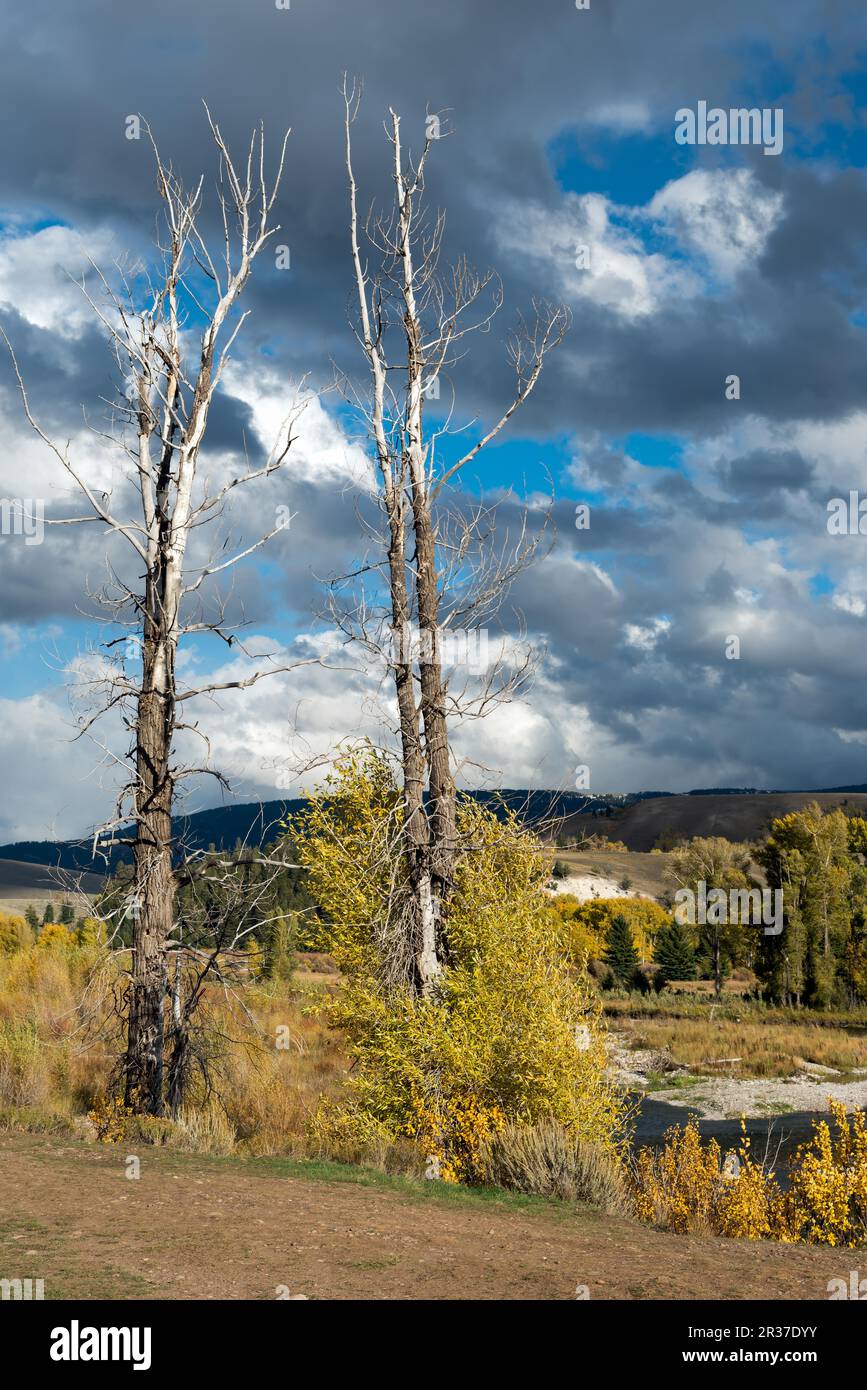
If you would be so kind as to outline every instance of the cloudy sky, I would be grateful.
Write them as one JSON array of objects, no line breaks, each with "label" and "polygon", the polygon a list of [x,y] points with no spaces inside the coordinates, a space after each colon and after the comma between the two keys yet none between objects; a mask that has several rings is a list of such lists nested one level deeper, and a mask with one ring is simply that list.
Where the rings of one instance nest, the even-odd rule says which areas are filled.
[{"label": "cloudy sky", "polygon": [[[732,0],[723,8],[682,0],[542,0],[363,0],[174,0],[131,7],[86,0],[73,6],[2,1],[0,116],[7,135],[0,172],[0,320],[15,345],[36,412],[96,486],[124,496],[120,460],[89,432],[116,377],[106,340],[73,278],[124,256],[147,259],[156,206],[148,142],[126,139],[130,113],[147,117],[161,148],[188,181],[216,170],[201,102],[205,99],[237,150],[261,118],[273,143],[292,126],[278,211],[292,269],[261,259],[246,297],[251,310],[209,432],[209,467],[218,474],[267,449],[301,377],[324,387],[335,368],[360,371],[346,316],[351,288],[338,88],[344,69],[365,79],[354,149],[363,202],[389,195],[388,150],[381,121],[392,104],[417,147],[428,110],[449,113],[429,165],[428,202],[447,211],[445,257],[498,269],[506,292],[502,315],[451,377],[456,412],[470,440],[506,401],[511,384],[503,344],[515,315],[538,295],[569,305],[573,327],[520,417],[463,481],[467,495],[500,501],[503,526],[527,500],[536,517],[553,482],[556,543],[511,591],[504,629],[524,628],[540,655],[535,684],[522,701],[457,734],[458,751],[512,786],[572,787],[576,764],[589,765],[593,790],[830,786],[867,780],[867,537],[828,532],[828,501],[867,491],[867,9],[832,0]],[[326,581],[359,560],[370,476],[364,439],[332,393],[308,406],[288,471],[242,500],[225,522],[233,543],[249,542],[282,504],[294,517],[263,558],[238,569],[226,602],[247,620],[250,652],[321,661],[195,710],[240,799],[290,791],[293,759],[375,726],[384,696],[377,673],[337,646],[321,616]],[[0,841],[77,834],[109,815],[125,734],[107,722],[98,741],[74,740],[76,692],[101,659],[93,593],[119,558],[98,527],[49,527],[42,545],[0,534],[1,768]],[[57,463],[23,425],[8,363],[0,363],[0,499],[42,499],[49,518],[78,506]],[[761,144],[679,144],[676,113],[700,106],[782,112],[783,151],[768,156]],[[248,658],[193,641],[182,658],[185,678],[227,680],[247,672]],[[219,800],[207,782],[190,788],[191,809]],[[590,505],[588,529],[575,529],[578,504]]]}]

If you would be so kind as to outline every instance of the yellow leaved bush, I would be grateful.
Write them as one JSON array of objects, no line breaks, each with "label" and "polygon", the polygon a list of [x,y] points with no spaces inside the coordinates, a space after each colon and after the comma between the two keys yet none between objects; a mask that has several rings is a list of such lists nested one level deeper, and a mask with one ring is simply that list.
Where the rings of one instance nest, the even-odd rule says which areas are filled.
[{"label": "yellow leaved bush", "polygon": [[797,1148],[789,1164],[787,1185],[783,1188],[775,1171],[754,1159],[743,1119],[740,1145],[723,1159],[717,1140],[702,1141],[695,1121],[667,1131],[661,1149],[641,1148],[632,1166],[632,1197],[636,1215],[647,1222],[670,1230],[751,1239],[771,1239],[851,1247],[862,1245],[867,1237],[867,1121],[862,1110],[849,1115],[841,1102],[830,1099],[831,1121],[814,1121],[812,1137]]},{"label": "yellow leaved bush", "polygon": [[501,819],[468,797],[459,802],[455,888],[449,904],[446,963],[433,997],[419,997],[395,963],[406,959],[406,886],[401,851],[399,791],[388,759],[367,747],[345,751],[329,780],[292,825],[292,836],[323,920],[308,933],[308,942],[333,954],[345,981],[326,1002],[332,1023],[344,1032],[352,1059],[344,1101],[321,1110],[313,1125],[326,1141],[330,1127],[344,1135],[352,1124],[419,1145],[435,1176],[452,1181],[479,1181],[485,1147],[508,1122],[531,1124],[550,1116],[581,1140],[612,1153],[619,1150],[624,1115],[621,1094],[605,1077],[605,1041],[596,996],[582,975],[575,976],[554,936],[544,890],[548,866],[544,849],[517,819],[504,812]]}]

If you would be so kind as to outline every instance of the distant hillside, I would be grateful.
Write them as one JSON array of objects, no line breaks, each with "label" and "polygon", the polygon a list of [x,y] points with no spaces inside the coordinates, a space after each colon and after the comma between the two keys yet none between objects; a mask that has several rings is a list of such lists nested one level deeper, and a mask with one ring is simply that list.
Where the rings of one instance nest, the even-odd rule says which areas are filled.
[{"label": "distant hillside", "polygon": [[95,873],[86,873],[72,878],[66,873],[42,864],[16,860],[0,855],[0,904],[33,899],[41,901],[58,896],[75,896],[76,890],[89,895],[101,890],[103,879]]},{"label": "distant hillside", "polygon": [[[472,793],[478,800],[495,808],[506,806],[532,823],[568,836],[598,833],[623,841],[631,850],[649,851],[662,836],[686,838],[696,835],[721,835],[735,840],[752,839],[762,834],[772,818],[798,809],[813,799],[827,809],[845,802],[867,815],[867,784],[820,791],[755,792],[750,789],[699,789],[681,794],[655,791],[590,795],[585,793],[518,789]],[[175,838],[188,852],[209,849],[230,850],[238,843],[262,844],[276,838],[281,823],[304,807],[306,801],[297,798],[259,803],[227,804],[175,819]],[[92,856],[91,840],[61,842],[29,841],[0,846],[0,859],[69,870],[105,873],[105,860]],[[129,847],[112,850],[111,864],[132,859]]]},{"label": "distant hillside", "polygon": [[50,873],[58,871],[105,873],[105,864],[103,859],[91,857],[90,842],[58,842],[45,840],[16,842],[0,847],[0,861],[11,861]]},{"label": "distant hillside", "polygon": [[[260,844],[277,838],[281,821],[302,808],[305,803],[302,798],[260,803],[231,804],[176,818],[174,822],[175,839],[189,852],[208,849],[211,845],[220,850],[232,849],[238,842]],[[91,839],[65,842],[37,841],[20,842],[0,847],[0,860],[10,860],[74,871],[106,872],[106,860],[99,854],[93,856]],[[131,862],[130,846],[120,846],[110,851],[109,860],[111,867],[120,862]],[[122,837],[129,830],[118,832]]]},{"label": "distant hillside", "polygon": [[765,833],[773,819],[797,810],[814,801],[827,810],[844,804],[862,815],[867,815],[867,791],[844,788],[834,792],[783,792],[743,794],[705,792],[647,799],[596,817],[579,814],[568,817],[562,831],[569,837],[597,833],[622,841],[633,851],[648,851],[660,842],[669,849],[675,840],[701,836],[721,836],[735,841],[754,840]]},{"label": "distant hillside", "polygon": [[[260,844],[276,839],[281,822],[304,807],[304,799],[295,798],[257,803],[229,804],[175,818],[174,829],[176,840],[189,852],[208,849],[211,845],[220,850],[231,850],[238,842]],[[559,792],[517,789],[505,789],[498,792],[474,792],[479,800],[496,808],[504,805],[536,824],[581,813],[599,814],[645,799],[668,794],[653,792],[591,796],[576,792]],[[102,874],[106,869],[105,859],[92,855],[92,842],[88,839],[67,842],[29,841],[0,846],[0,860],[13,860],[75,871],[93,870]],[[110,865],[131,860],[130,847],[118,847],[110,853]]]}]

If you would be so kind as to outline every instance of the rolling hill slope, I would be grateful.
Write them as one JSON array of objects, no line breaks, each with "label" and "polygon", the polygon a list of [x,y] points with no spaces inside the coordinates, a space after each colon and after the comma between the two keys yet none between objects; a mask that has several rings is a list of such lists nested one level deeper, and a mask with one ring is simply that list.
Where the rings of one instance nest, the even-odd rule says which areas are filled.
[{"label": "rolling hill slope", "polygon": [[[494,808],[505,805],[552,837],[597,833],[624,842],[630,850],[648,852],[661,837],[721,836],[738,841],[760,837],[772,819],[816,801],[826,810],[842,805],[867,816],[867,785],[861,785],[821,791],[753,792],[734,789],[698,790],[686,793],[649,792],[592,796],[585,793],[518,789],[470,793]],[[256,846],[277,839],[283,821],[303,808],[305,800],[295,799],[229,804],[175,818],[175,838],[190,852],[209,849],[230,850],[239,842]],[[48,868],[105,873],[105,861],[93,856],[90,838],[73,841],[26,841],[0,846],[0,860],[29,864],[46,873]],[[112,851],[111,864],[132,858],[128,846]]]},{"label": "rolling hill slope", "polygon": [[566,835],[605,834],[611,839],[623,841],[630,850],[647,852],[665,837],[721,836],[736,841],[752,840],[764,835],[773,819],[798,810],[815,800],[825,811],[844,804],[861,815],[867,815],[867,792],[842,790],[837,792],[776,792],[749,794],[694,793],[647,799],[596,817],[583,814],[566,817],[563,831]]}]

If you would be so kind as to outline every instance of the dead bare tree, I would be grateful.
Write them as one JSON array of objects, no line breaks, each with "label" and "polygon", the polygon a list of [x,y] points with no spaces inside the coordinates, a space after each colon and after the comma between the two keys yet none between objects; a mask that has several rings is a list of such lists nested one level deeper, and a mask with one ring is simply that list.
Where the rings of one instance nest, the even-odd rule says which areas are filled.
[{"label": "dead bare tree", "polygon": [[[344,83],[346,159],[350,193],[350,237],[358,300],[360,338],[370,371],[373,396],[370,419],[388,529],[387,562],[392,627],[397,634],[407,631],[412,620],[406,551],[406,457],[401,447],[395,447],[394,428],[390,421],[389,401],[392,395],[387,376],[388,366],[383,356],[381,304],[376,294],[371,298],[367,272],[362,262],[358,227],[357,190],[351,157],[351,127],[357,108],[357,99]],[[396,649],[392,654],[392,669],[398,709],[402,763],[406,856],[411,893],[411,928],[416,987],[424,994],[430,991],[439,972],[436,942],[436,923],[431,878],[429,827],[424,806],[425,768],[418,709],[414,688],[411,655]]]},{"label": "dead bare tree", "polygon": [[[439,442],[453,431],[451,409],[437,429],[426,428],[425,403],[440,396],[439,384],[464,352],[463,341],[471,332],[487,330],[502,304],[502,290],[494,273],[478,274],[462,259],[445,274],[439,270],[445,220],[441,212],[429,221],[423,202],[426,163],[433,145],[443,134],[439,117],[429,117],[423,149],[416,162],[402,150],[400,116],[391,108],[385,132],[392,146],[393,202],[387,212],[366,217],[366,256],[360,250],[356,184],[352,165],[351,132],[361,100],[361,85],[344,81],[346,160],[350,194],[350,231],[359,309],[357,334],[369,366],[372,389],[364,410],[375,445],[389,535],[388,574],[392,597],[393,650],[390,659],[400,711],[408,824],[428,826],[412,833],[423,850],[425,902],[420,907],[423,929],[419,969],[422,991],[432,988],[448,951],[445,924],[457,850],[456,793],[447,721],[457,706],[449,691],[447,642],[453,635],[458,614],[466,621],[496,612],[512,580],[531,560],[540,542],[523,531],[517,545],[505,547],[493,561],[484,552],[485,532],[492,531],[492,509],[477,505],[449,508],[448,488],[498,435],[534,390],[548,352],[560,344],[570,324],[567,309],[537,302],[531,324],[520,319],[506,346],[516,379],[512,399],[497,420],[454,462],[440,463]],[[474,700],[478,714],[496,698],[510,698],[527,673],[513,670],[499,686],[490,673]],[[470,569],[473,578],[460,599],[454,598],[459,574]],[[419,751],[428,783],[427,809],[419,782]],[[355,612],[355,628],[370,642],[364,615]],[[415,651],[410,634],[414,622],[419,633]]]},{"label": "dead bare tree", "polygon": [[[166,1023],[165,1108],[175,1120],[190,1101],[204,1110],[212,1099],[221,1100],[221,1082],[239,1047],[252,1056],[273,1049],[274,1040],[265,1036],[245,1000],[245,989],[251,979],[270,975],[275,930],[287,923],[287,913],[281,905],[286,873],[301,867],[291,861],[291,847],[282,818],[268,823],[260,817],[233,850],[203,850],[176,825],[175,925],[166,949],[169,1005]],[[74,1033],[84,1051],[95,1043],[108,1044],[127,1013],[125,991],[116,971],[117,956],[128,933],[129,883],[135,868],[122,862],[89,910],[96,942],[103,944],[74,1010]],[[288,914],[295,919],[313,910],[298,904]]]},{"label": "dead bare tree", "polygon": [[[141,578],[127,582],[114,573],[112,591],[101,594],[111,623],[131,626],[141,661],[140,674],[113,665],[98,676],[104,698],[82,722],[83,733],[106,711],[119,711],[131,733],[131,775],[120,792],[113,819],[100,829],[101,844],[132,843],[133,871],[129,911],[134,920],[131,975],[126,996],[126,1051],[123,1066],[126,1104],[146,1113],[163,1114],[166,1098],[166,1028],[182,1022],[182,1009],[167,1026],[167,958],[176,921],[172,815],[177,789],[183,778],[214,772],[213,768],[175,765],[179,730],[199,731],[184,715],[189,700],[217,691],[250,686],[266,675],[292,669],[267,657],[249,677],[186,689],[177,680],[177,652],[184,635],[213,631],[231,645],[236,640],[222,619],[195,609],[204,581],[229,571],[280,531],[283,521],[234,554],[216,546],[195,565],[191,539],[223,514],[225,500],[238,486],[272,474],[284,465],[293,441],[294,414],[268,458],[212,486],[200,464],[210,410],[247,311],[236,312],[255,260],[278,229],[271,219],[281,181],[289,131],[283,136],[273,177],[266,176],[264,129],[254,130],[242,164],[235,164],[222,133],[205,107],[219,162],[217,198],[222,227],[220,252],[210,252],[201,225],[203,178],[189,190],[163,160],[145,122],[153,151],[161,209],[154,266],[138,278],[119,265],[116,279],[93,267],[106,299],[98,304],[83,279],[82,288],[113,349],[122,384],[111,406],[109,428],[95,432],[126,460],[125,481],[133,498],[128,518],[117,515],[110,494],[99,493],[66,447],[55,445],[35,418],[15,356],[5,332],[27,420],[86,498],[91,512],[51,523],[99,522],[129,546]],[[181,1059],[169,1069],[174,1097]],[[118,833],[130,820],[135,832],[128,838]],[[117,636],[107,645],[115,648],[126,639]]]}]

